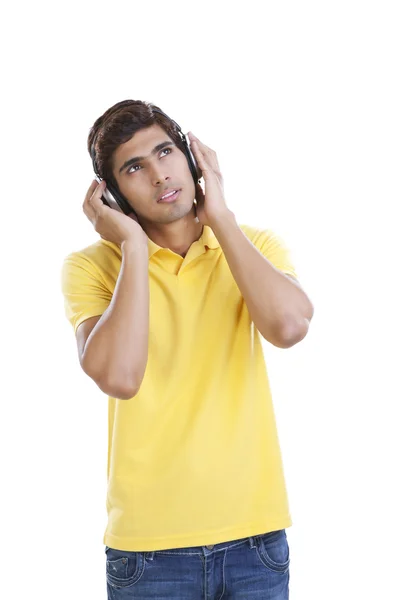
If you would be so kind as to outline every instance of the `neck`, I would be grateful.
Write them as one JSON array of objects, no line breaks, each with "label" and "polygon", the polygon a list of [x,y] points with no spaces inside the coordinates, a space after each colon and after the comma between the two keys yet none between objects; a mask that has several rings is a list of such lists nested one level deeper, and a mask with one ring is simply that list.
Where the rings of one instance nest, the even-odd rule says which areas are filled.
[{"label": "neck", "polygon": [[185,256],[193,242],[197,241],[201,236],[203,232],[203,225],[199,222],[195,221],[195,213],[194,208],[189,215],[185,218],[180,219],[172,223],[166,224],[151,223],[141,224],[147,236],[155,243],[161,247],[167,248],[183,257]]}]

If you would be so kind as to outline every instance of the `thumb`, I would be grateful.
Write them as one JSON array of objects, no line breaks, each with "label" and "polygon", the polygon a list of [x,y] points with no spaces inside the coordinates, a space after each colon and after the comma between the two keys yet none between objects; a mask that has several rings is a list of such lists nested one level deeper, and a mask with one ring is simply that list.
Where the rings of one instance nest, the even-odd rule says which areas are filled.
[{"label": "thumb", "polygon": [[128,217],[132,219],[133,220],[135,220],[138,224],[139,222],[137,216],[135,212],[130,212],[128,215]]}]

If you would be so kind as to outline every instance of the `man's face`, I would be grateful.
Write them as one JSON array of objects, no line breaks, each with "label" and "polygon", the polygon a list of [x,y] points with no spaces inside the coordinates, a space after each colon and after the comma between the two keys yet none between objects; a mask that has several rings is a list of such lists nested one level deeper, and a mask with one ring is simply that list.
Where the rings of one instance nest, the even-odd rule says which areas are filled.
[{"label": "man's face", "polygon": [[[195,184],[187,160],[184,154],[162,128],[157,124],[135,133],[131,139],[117,148],[112,157],[112,170],[120,190],[136,213],[141,223],[169,223],[177,220],[192,212],[195,195]],[[157,202],[160,195],[168,189],[181,189],[176,200],[170,203],[162,202]],[[152,153],[157,145],[165,143],[165,147]],[[131,162],[135,157],[145,157],[137,161]]]}]

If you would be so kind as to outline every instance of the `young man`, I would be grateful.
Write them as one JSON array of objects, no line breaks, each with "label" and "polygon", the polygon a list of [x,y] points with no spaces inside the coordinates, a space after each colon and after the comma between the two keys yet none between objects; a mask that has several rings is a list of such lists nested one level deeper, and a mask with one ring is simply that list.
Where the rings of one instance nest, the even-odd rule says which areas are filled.
[{"label": "young man", "polygon": [[[117,103],[96,121],[89,134],[88,148],[94,150],[102,183],[92,182],[82,206],[102,240],[67,256],[61,272],[66,314],[76,333],[80,365],[109,398],[107,526],[104,536],[108,595],[115,600],[131,598],[185,599],[262,598],[266,600],[288,599],[289,551],[285,528],[292,526],[272,401],[260,336],[279,348],[289,348],[305,337],[314,308],[298,282],[288,251],[280,238],[268,230],[238,224],[224,196],[223,182],[216,153],[191,134],[191,149],[204,178],[204,190],[195,182],[176,127],[151,104],[134,100]],[[129,215],[105,205],[101,198],[107,184],[116,188],[133,210]],[[176,190],[180,192],[162,200],[163,196]]]}]

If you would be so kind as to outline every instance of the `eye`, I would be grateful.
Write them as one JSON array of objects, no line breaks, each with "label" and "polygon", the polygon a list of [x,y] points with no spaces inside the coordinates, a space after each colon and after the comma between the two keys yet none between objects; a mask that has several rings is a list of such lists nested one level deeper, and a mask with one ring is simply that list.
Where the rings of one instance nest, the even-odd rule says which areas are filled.
[{"label": "eye", "polygon": [[[128,174],[131,174],[136,172],[136,170],[132,170],[132,169],[136,169],[138,166],[142,166],[138,164],[136,165],[132,165],[127,171]],[[160,151],[160,154],[164,152],[168,151],[169,155],[172,151],[172,148],[167,147]]]}]

